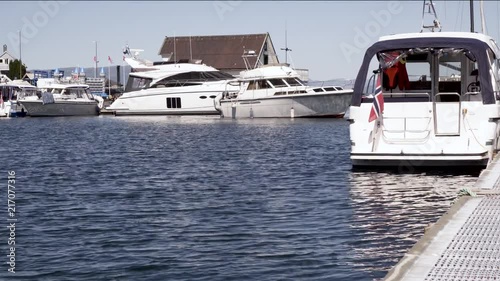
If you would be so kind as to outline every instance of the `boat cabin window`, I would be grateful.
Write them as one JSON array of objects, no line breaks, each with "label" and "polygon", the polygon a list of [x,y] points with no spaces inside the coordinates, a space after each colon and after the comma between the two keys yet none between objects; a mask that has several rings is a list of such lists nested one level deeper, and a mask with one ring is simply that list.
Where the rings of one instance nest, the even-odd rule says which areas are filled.
[{"label": "boat cabin window", "polygon": [[226,80],[234,78],[232,75],[218,71],[211,71],[199,72],[194,71],[190,72],[182,73],[167,77],[155,83],[152,87],[176,87],[189,86],[200,85],[204,82]]},{"label": "boat cabin window", "polygon": [[[444,101],[475,100],[482,98],[475,87],[477,80],[477,65],[468,51],[461,48],[421,48],[419,49],[410,49],[390,50],[378,53],[372,60],[369,68],[374,71],[367,74],[364,92],[365,96],[373,95],[374,91],[379,82],[385,99],[391,102],[405,102]],[[468,84],[472,86],[468,90]]]},{"label": "boat cabin window", "polygon": [[303,84],[299,79],[293,78],[285,78],[285,82],[290,86],[303,86]]},{"label": "boat cabin window", "polygon": [[147,89],[152,81],[152,79],[150,78],[139,77],[131,75],[130,75],[128,80],[127,83],[125,91],[128,92],[132,91],[136,91],[144,89]]},{"label": "boat cabin window", "polygon": [[23,89],[23,95],[26,96],[36,96],[37,94],[37,90],[34,88],[27,88]]},{"label": "boat cabin window", "polygon": [[288,85],[282,80],[284,79],[269,79],[269,81],[275,88],[284,87],[288,87]]},{"label": "boat cabin window", "polygon": [[17,100],[21,94],[22,92],[23,91],[19,88],[15,86],[5,86],[0,88],[0,95],[3,101],[13,100]]},{"label": "boat cabin window", "polygon": [[248,86],[247,90],[255,90],[264,89],[268,89],[272,88],[272,87],[267,80],[263,79],[259,80],[254,80],[250,81]]},{"label": "boat cabin window", "polygon": [[2,90],[1,91],[0,93],[1,97],[4,102],[8,101],[10,98],[10,91],[8,87],[4,87],[0,89]]}]

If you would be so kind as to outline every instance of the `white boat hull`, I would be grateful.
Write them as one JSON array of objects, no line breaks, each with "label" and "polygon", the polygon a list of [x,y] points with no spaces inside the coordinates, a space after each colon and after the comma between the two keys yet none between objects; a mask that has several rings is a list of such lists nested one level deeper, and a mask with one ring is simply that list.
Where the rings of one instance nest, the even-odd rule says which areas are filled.
[{"label": "white boat hull", "polygon": [[[203,91],[164,93],[165,90],[155,93],[152,88],[147,95],[139,95],[127,97],[123,96],[118,99],[110,106],[105,109],[111,111],[116,115],[217,115],[219,114],[214,105],[214,100],[216,96],[222,93],[222,91]],[[177,108],[169,108],[166,100],[170,98],[180,98],[181,102],[181,106]]]},{"label": "white boat hull", "polygon": [[20,101],[26,110],[28,115],[33,117],[56,116],[87,116],[98,115],[99,111],[98,106],[96,101],[61,101],[59,100],[54,103],[43,104],[41,100],[31,101]]},{"label": "white boat hull", "polygon": [[434,114],[432,102],[422,102],[420,103],[386,103],[383,120],[368,122],[371,103],[364,103],[359,107],[350,107],[350,114],[351,158],[353,166],[376,166],[416,168],[434,166],[438,167],[449,166],[486,166],[493,157],[499,143],[498,136],[499,128],[494,117],[498,114],[496,105],[485,106],[480,102],[462,102],[460,112],[453,109],[460,108],[457,103],[446,103],[447,108],[439,113],[444,115]]},{"label": "white boat hull", "polygon": [[221,112],[221,117],[232,118],[283,118],[306,117],[343,117],[351,101],[352,91],[341,92],[324,94],[317,93],[274,96],[256,99],[243,99],[221,100],[218,108]]}]

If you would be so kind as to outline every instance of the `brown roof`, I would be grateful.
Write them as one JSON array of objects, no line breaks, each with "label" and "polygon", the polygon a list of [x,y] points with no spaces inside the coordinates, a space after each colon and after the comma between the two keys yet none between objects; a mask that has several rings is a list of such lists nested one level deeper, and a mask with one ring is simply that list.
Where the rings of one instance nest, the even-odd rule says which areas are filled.
[{"label": "brown roof", "polygon": [[[191,59],[191,51],[193,60],[201,59],[204,64],[220,69],[245,69],[245,65],[242,57],[244,50],[253,50],[259,55],[266,40],[269,35],[266,33],[264,34],[230,35],[214,36],[192,36],[170,37],[165,37],[164,41],[159,53],[162,57],[167,57],[174,52],[174,37],[175,39],[175,58],[173,54],[171,60]],[[249,58],[250,64],[255,64],[257,58]],[[267,47],[272,49],[272,46]]]}]

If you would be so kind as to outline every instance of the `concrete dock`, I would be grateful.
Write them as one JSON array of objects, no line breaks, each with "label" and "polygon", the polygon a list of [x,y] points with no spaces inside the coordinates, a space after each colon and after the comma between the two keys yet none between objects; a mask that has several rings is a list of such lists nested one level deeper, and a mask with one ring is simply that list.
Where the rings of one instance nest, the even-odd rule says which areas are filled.
[{"label": "concrete dock", "polygon": [[384,280],[406,280],[410,281],[433,280],[500,280],[500,159],[499,155],[481,174],[472,192],[466,191],[461,193],[469,193],[459,198],[452,206],[449,211],[427,230],[424,235],[400,261],[400,262],[389,271]]}]

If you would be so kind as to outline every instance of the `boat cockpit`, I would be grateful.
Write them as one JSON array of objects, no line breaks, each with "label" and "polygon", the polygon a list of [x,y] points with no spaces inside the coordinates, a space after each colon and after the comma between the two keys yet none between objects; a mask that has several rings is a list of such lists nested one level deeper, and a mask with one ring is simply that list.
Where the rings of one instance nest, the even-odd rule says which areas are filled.
[{"label": "boat cockpit", "polygon": [[[466,38],[449,38],[448,42],[439,43],[440,40],[423,38],[418,43],[411,39],[403,39],[378,42],[367,51],[362,67],[357,77],[352,104],[357,107],[361,103],[371,103],[373,94],[378,83],[380,83],[384,97],[384,102],[450,102],[475,101],[487,104],[494,104],[496,99],[495,94],[499,88],[498,61],[489,44]],[[420,47],[409,47],[410,43],[422,46]],[[429,40],[427,46],[422,44]]]},{"label": "boat cockpit", "polygon": [[[374,93],[377,83],[381,84],[385,102],[427,102],[434,101],[439,102],[482,101],[481,90],[478,67],[478,62],[471,52],[463,48],[417,48],[415,49],[404,49],[388,50],[377,53],[375,64],[379,65],[373,69],[373,74],[368,78],[368,82],[363,92],[364,98]],[[372,102],[368,98],[362,102]],[[380,73],[382,78],[378,83]]]}]

